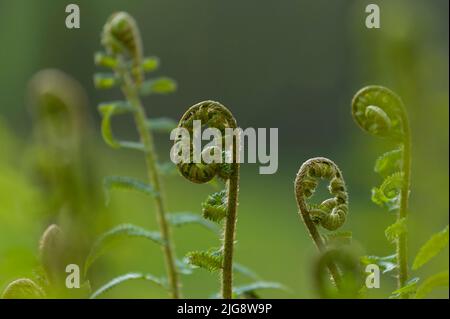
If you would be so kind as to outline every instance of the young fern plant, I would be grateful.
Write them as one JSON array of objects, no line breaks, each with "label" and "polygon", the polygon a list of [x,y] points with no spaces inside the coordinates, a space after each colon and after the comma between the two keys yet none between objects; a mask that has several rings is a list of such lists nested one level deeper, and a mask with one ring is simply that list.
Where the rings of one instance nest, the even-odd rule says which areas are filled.
[{"label": "young fern plant", "polygon": [[64,298],[84,298],[88,296],[90,291],[89,282],[85,282],[80,285],[80,289],[68,289],[66,285],[67,276],[66,267],[70,262],[73,257],[68,253],[67,249],[69,245],[67,241],[66,235],[59,226],[52,224],[43,232],[39,244],[39,267],[35,272],[35,278],[20,278],[15,280],[8,284],[1,295],[2,299],[27,299]]},{"label": "young fern plant", "polygon": [[[188,253],[188,259],[191,264],[213,271],[221,271],[221,294],[223,299],[231,299],[233,292],[233,254],[237,216],[239,184],[239,167],[237,147],[239,140],[239,135],[233,135],[232,148],[223,151],[215,146],[207,147],[202,151],[202,155],[220,152],[221,163],[214,162],[210,163],[200,162],[195,164],[194,157],[194,146],[190,140],[189,151],[189,157],[177,164],[178,169],[182,176],[194,183],[206,183],[217,177],[227,182],[226,189],[210,195],[202,205],[204,218],[219,224],[225,219],[222,246],[219,250],[197,251]],[[186,130],[193,136],[194,121],[201,121],[202,125],[217,129],[222,133],[222,139],[226,140],[225,128],[238,129],[236,120],[230,111],[220,103],[212,101],[204,101],[190,107],[179,121],[178,127]],[[175,140],[175,144],[182,142],[183,135],[178,135]],[[225,161],[226,157],[231,157],[233,161]]]},{"label": "young fern plant", "polygon": [[[399,96],[385,87],[372,85],[365,87],[356,93],[352,101],[352,115],[355,121],[361,129],[375,136],[388,139],[397,144],[397,148],[382,155],[376,162],[374,170],[385,179],[380,186],[372,188],[372,199],[374,203],[397,213],[397,218],[395,223],[386,229],[386,235],[388,239],[396,244],[396,253],[395,258],[398,271],[397,288],[401,289],[408,284],[407,230],[408,202],[410,190],[411,168],[411,139],[409,121],[405,106]],[[407,298],[408,294],[404,293],[402,297]]]},{"label": "young fern plant", "polygon": [[57,223],[64,229],[69,241],[73,243],[71,247],[73,258],[72,262],[79,264],[84,257],[90,244],[95,226],[95,221],[93,211],[98,211],[98,193],[95,188],[94,167],[89,158],[91,154],[89,144],[84,140],[90,128],[89,118],[86,113],[87,98],[83,87],[73,78],[67,74],[57,69],[43,69],[34,74],[29,83],[27,92],[29,109],[32,116],[33,132],[33,144],[27,157],[31,163],[33,177],[47,199],[44,211],[49,223]]},{"label": "young fern plant", "polygon": [[[139,30],[135,21],[127,12],[117,12],[110,17],[104,27],[102,35],[102,44],[107,52],[95,54],[95,64],[112,69],[113,74],[97,74],[94,79],[96,87],[105,90],[119,85],[126,100],[100,104],[99,109],[103,116],[102,133],[107,144],[114,148],[125,148],[139,150],[144,153],[148,179],[148,184],[126,177],[110,177],[105,180],[105,186],[107,190],[114,188],[135,190],[153,197],[156,203],[156,215],[160,233],[150,232],[133,225],[122,225],[103,236],[93,249],[86,262],[85,272],[95,259],[104,242],[108,242],[112,238],[118,237],[122,235],[148,238],[161,245],[165,261],[167,277],[167,287],[172,298],[177,298],[181,297],[179,275],[176,264],[175,250],[171,234],[163,188],[161,182],[161,166],[158,162],[154,144],[153,130],[171,130],[174,123],[167,119],[149,120],[139,96],[151,94],[165,94],[175,91],[176,85],[174,81],[165,77],[153,79],[145,81],[143,73],[153,71],[158,67],[158,59],[154,57],[144,58],[142,44]],[[134,117],[134,121],[140,137],[140,142],[119,141],[114,138],[111,129],[111,116],[130,112]],[[148,279],[163,284],[164,280],[153,280],[154,276],[147,275],[143,276],[126,276],[121,279]],[[117,284],[121,280],[116,280],[112,283]]]},{"label": "young fern plant", "polygon": [[[331,258],[335,254],[327,254],[328,249],[333,246],[333,242],[340,239],[347,240],[351,238],[351,232],[335,232],[345,223],[348,212],[348,195],[342,173],[337,165],[332,161],[326,158],[320,157],[316,157],[308,160],[302,164],[297,174],[294,184],[294,191],[300,215],[308,231],[310,236],[322,256],[328,256],[322,264],[326,266],[331,276],[333,284],[340,290],[342,285],[342,274],[336,262],[335,258]],[[333,197],[325,200],[318,204],[309,204],[306,200],[312,197],[318,185],[320,179],[329,179],[328,190]],[[333,233],[321,234],[318,229],[319,226]]]}]

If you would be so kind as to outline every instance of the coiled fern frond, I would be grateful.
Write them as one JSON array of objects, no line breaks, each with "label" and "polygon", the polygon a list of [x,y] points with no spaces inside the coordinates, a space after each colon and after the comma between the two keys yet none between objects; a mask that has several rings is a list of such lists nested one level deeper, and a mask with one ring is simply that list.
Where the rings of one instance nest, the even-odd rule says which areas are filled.
[{"label": "coiled fern frond", "polygon": [[[203,216],[207,219],[218,223],[225,218],[223,244],[220,252],[192,252],[189,256],[190,261],[195,265],[211,270],[220,270],[222,274],[222,297],[228,299],[232,298],[233,262],[233,252],[237,214],[239,179],[239,164],[237,160],[237,144],[239,140],[239,130],[237,135],[231,136],[233,142],[231,148],[223,150],[219,147],[206,147],[202,152],[202,156],[206,152],[217,152],[221,161],[208,163],[203,161],[203,157],[198,161],[194,160],[195,147],[190,139],[189,144],[190,151],[187,157],[182,159],[177,165],[180,174],[193,183],[206,183],[217,177],[227,182],[226,190],[210,195],[203,205]],[[187,130],[191,137],[194,133],[194,121],[201,121],[201,125],[219,130],[222,134],[222,138],[226,140],[226,135],[230,136],[226,129],[237,129],[237,123],[231,112],[224,106],[218,102],[210,101],[204,101],[190,107],[179,121],[178,128]],[[181,133],[175,140],[175,145],[184,141]],[[223,141],[219,141],[221,146]]]},{"label": "coiled fern frond", "polygon": [[[308,160],[302,164],[297,174],[294,184],[294,190],[300,215],[306,227],[319,252],[324,253],[327,248],[328,239],[334,236],[321,235],[318,229],[319,226],[330,231],[334,231],[342,227],[346,220],[348,212],[348,195],[342,173],[337,165],[332,161],[323,157],[316,157]],[[320,179],[325,179],[329,180],[328,190],[332,197],[323,201],[319,204],[310,204],[306,201],[312,197],[318,185]],[[336,286],[339,288],[341,279],[341,273],[336,264],[330,261],[326,264]],[[347,238],[349,233],[346,233]]]},{"label": "coiled fern frond", "polygon": [[[397,221],[388,228],[389,240],[395,239],[396,248],[398,275],[398,289],[401,289],[407,285],[408,277],[407,254],[407,220],[408,202],[410,190],[411,160],[411,141],[409,121],[405,106],[398,95],[386,87],[374,85],[370,85],[359,90],[353,98],[351,107],[354,120],[361,129],[375,136],[385,138],[397,144],[397,148],[381,156],[376,162],[374,170],[385,179],[380,186],[372,189],[372,201],[378,205],[386,207],[391,211],[397,212]],[[392,229],[402,229],[406,231],[395,232],[395,238],[392,238]],[[408,297],[407,292],[401,297]]]}]

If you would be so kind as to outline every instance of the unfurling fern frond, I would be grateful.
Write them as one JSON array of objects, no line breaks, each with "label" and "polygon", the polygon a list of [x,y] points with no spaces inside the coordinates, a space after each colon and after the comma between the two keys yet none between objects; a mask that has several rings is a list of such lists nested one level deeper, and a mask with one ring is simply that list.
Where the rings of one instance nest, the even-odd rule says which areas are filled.
[{"label": "unfurling fern frond", "polygon": [[9,284],[5,289],[1,297],[3,299],[40,299],[45,298],[45,293],[43,289],[32,280],[27,278],[22,278],[14,281]]},{"label": "unfurling fern frond", "polygon": [[[348,195],[342,173],[336,164],[327,158],[320,157],[310,159],[303,163],[298,172],[295,181],[294,190],[300,215],[311,237],[319,251],[323,253],[326,250],[327,246],[324,240],[325,236],[321,235],[316,226],[320,226],[328,230],[334,231],[341,227],[345,222],[348,214]],[[308,204],[306,200],[312,197],[318,185],[319,179],[329,179],[328,189],[332,197],[323,201],[319,204]],[[336,265],[331,260],[327,265],[335,284],[339,287],[341,275]]]},{"label": "unfurling fern frond", "polygon": [[103,45],[113,57],[122,56],[124,55],[130,58],[132,62],[132,69],[133,79],[137,85],[143,82],[143,70],[142,66],[143,58],[143,47],[139,29],[135,21],[132,16],[125,12],[119,12],[112,15],[108,20],[104,27],[101,40]]},{"label": "unfurling fern frond", "polygon": [[379,157],[376,161],[374,169],[375,172],[384,177],[386,177],[396,172],[401,171],[402,161],[403,150],[400,148],[385,153]]},{"label": "unfurling fern frond", "polygon": [[[162,167],[158,164],[153,138],[153,132],[167,132],[175,123],[169,119],[148,119],[140,97],[149,94],[167,94],[176,90],[176,82],[170,78],[162,77],[145,80],[145,74],[156,70],[159,65],[159,59],[155,57],[145,58],[143,54],[143,46],[139,29],[136,22],[132,16],[125,12],[118,12],[111,15],[104,26],[101,38],[101,42],[106,52],[100,52],[95,55],[95,64],[110,69],[114,73],[107,75],[101,74],[94,77],[95,84],[101,88],[111,88],[119,85],[126,101],[102,104],[98,107],[102,115],[102,134],[106,143],[114,148],[127,148],[144,152],[148,179],[148,184],[137,181],[127,177],[117,177],[106,179],[104,184],[108,202],[110,189],[115,188],[134,190],[154,196],[156,204],[156,214],[161,236],[165,243],[163,251],[171,297],[179,298],[181,294],[175,254],[170,228],[166,214],[166,205],[161,183]],[[112,117],[123,113],[130,113],[133,117],[140,138],[139,142],[127,141],[121,141],[114,138],[111,126]]]},{"label": "unfurling fern frond", "polygon": [[403,175],[400,171],[387,177],[379,187],[374,187],[372,190],[372,196],[371,198],[373,202],[380,206],[385,206],[390,211],[399,209],[400,205],[400,199],[401,189],[403,185]]},{"label": "unfurling fern frond", "polygon": [[408,127],[406,111],[402,101],[398,95],[385,87],[372,85],[365,87],[356,93],[352,101],[352,114],[357,124],[365,131],[375,136],[391,138],[403,140],[408,132]]},{"label": "unfurling fern frond", "polygon": [[[232,145],[222,149],[217,146],[206,147],[201,153],[201,159],[195,159],[195,146],[190,138],[187,142],[182,134],[175,137],[175,144],[170,157],[176,158],[181,157],[177,162],[177,166],[181,175],[193,183],[207,183],[217,177],[227,182],[226,190],[210,195],[202,205],[203,216],[207,219],[218,223],[225,218],[223,245],[222,249],[223,257],[213,256],[209,254],[194,252],[189,258],[206,266],[210,265],[207,261],[215,261],[215,269],[221,269],[222,277],[222,297],[228,299],[232,298],[233,251],[234,247],[238,197],[239,177],[239,166],[237,146],[239,139],[239,130],[234,134],[237,124],[235,119],[230,111],[220,103],[212,101],[204,101],[190,107],[181,118],[178,125],[180,131],[185,130],[190,136],[194,134],[194,125],[199,121],[200,125],[216,129],[221,133],[223,139],[230,138],[230,134],[227,129],[232,130]],[[220,160],[204,161],[205,157],[215,156]],[[189,154],[182,154],[185,146],[189,149]],[[179,144],[182,148],[176,148]]]},{"label": "unfurling fern frond", "polygon": [[222,191],[214,193],[208,196],[207,200],[202,204],[203,218],[207,219],[217,223],[227,216],[227,206],[228,202],[226,190],[222,190]]},{"label": "unfurling fern frond", "polygon": [[[362,270],[360,266],[359,260],[349,249],[339,249],[333,248],[322,251],[316,262],[314,269],[315,271],[315,282],[319,293],[322,298],[357,298],[363,282]],[[330,265],[336,265],[340,272],[339,281],[334,283],[340,288],[337,290],[327,286],[325,276],[327,267],[329,269]],[[334,281],[337,277],[332,277]]]},{"label": "unfurling fern frond", "polygon": [[[375,163],[375,172],[385,178],[380,187],[372,189],[372,201],[381,206],[397,212],[397,224],[402,220],[407,223],[408,200],[410,188],[411,154],[411,142],[409,122],[405,106],[399,96],[387,88],[380,86],[371,85],[363,88],[354,95],[352,102],[352,116],[359,127],[372,135],[389,139],[398,144],[398,148],[381,156]],[[398,290],[402,289],[408,280],[407,253],[407,231],[399,233],[395,240],[397,248],[398,276]],[[408,293],[403,293],[401,297],[407,297]],[[394,229],[390,228],[386,232],[389,233]]]}]

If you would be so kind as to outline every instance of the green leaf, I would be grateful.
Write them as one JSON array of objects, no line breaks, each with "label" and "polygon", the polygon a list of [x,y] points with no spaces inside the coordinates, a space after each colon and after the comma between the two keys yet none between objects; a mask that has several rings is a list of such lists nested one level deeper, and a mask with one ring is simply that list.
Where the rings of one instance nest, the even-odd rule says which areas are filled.
[{"label": "green leaf", "polygon": [[243,265],[238,263],[233,263],[233,270],[237,273],[239,273],[250,278],[254,280],[260,280],[260,277],[254,271]]},{"label": "green leaf", "polygon": [[94,261],[98,259],[112,244],[119,240],[126,238],[133,237],[137,237],[146,238],[158,244],[162,245],[166,244],[162,237],[160,233],[156,231],[149,231],[141,227],[135,225],[129,224],[121,224],[102,234],[96,241],[93,245],[87,258],[85,262],[84,272],[86,275]]},{"label": "green leaf", "polygon": [[150,56],[152,57],[148,57],[144,58],[142,65],[143,70],[146,72],[151,72],[156,70],[159,66],[159,58],[154,56]]},{"label": "green leaf", "polygon": [[164,117],[160,117],[162,118],[156,118],[148,119],[147,122],[147,126],[151,131],[159,133],[169,133],[174,129],[177,127],[178,123],[174,120],[170,118]]},{"label": "green leaf", "polygon": [[385,235],[388,240],[388,241],[393,242],[403,234],[407,232],[406,218],[402,218],[398,220],[393,224],[389,226],[385,229]]},{"label": "green leaf", "polygon": [[401,171],[402,161],[402,153],[403,153],[402,149],[397,149],[392,151],[391,151],[384,154],[377,159],[374,169],[376,173],[380,174],[381,176],[386,177],[395,172]]},{"label": "green leaf", "polygon": [[165,77],[160,77],[162,78],[159,78],[148,80],[141,84],[140,93],[145,96],[145,95],[156,94],[166,94],[174,92],[176,90],[177,86],[175,81],[169,78]]},{"label": "green leaf", "polygon": [[386,207],[390,211],[399,209],[400,205],[400,191],[402,187],[403,183],[403,175],[400,171],[387,177],[383,182],[379,188],[374,187],[372,190],[372,201],[376,204],[382,207]]},{"label": "green leaf", "polygon": [[393,294],[390,298],[399,298],[405,295],[410,295],[415,293],[417,289],[417,285],[419,281],[419,278],[416,277],[409,280],[404,287],[401,288],[394,291]]},{"label": "green leaf", "polygon": [[219,234],[219,227],[215,224],[207,220],[206,220],[201,216],[193,213],[187,212],[182,212],[178,213],[171,213],[167,215],[168,222],[173,226],[181,226],[191,224],[197,224],[202,226],[209,230],[210,230],[216,234]]},{"label": "green leaf", "polygon": [[103,138],[107,144],[114,148],[118,148],[121,146],[119,141],[116,140],[112,132],[111,124],[111,120],[114,115],[125,114],[123,113],[132,112],[132,108],[127,102],[121,101],[112,101],[114,102],[103,103],[98,106],[99,111],[102,115],[102,119],[101,130]]},{"label": "green leaf", "polygon": [[206,251],[197,251],[189,252],[186,256],[190,264],[207,270],[213,272],[220,270],[222,267],[223,260],[223,256],[220,250],[210,250]]},{"label": "green leaf", "polygon": [[118,189],[123,190],[134,191],[142,193],[146,195],[153,196],[153,197],[158,196],[158,193],[154,190],[152,186],[132,178],[123,176],[109,176],[104,179],[103,187],[105,194],[105,201],[107,206],[110,201],[110,193],[112,189]]},{"label": "green leaf", "polygon": [[114,57],[108,55],[103,52],[96,52],[94,57],[94,61],[96,65],[105,67],[110,68],[114,68],[117,66],[118,62]]},{"label": "green leaf", "polygon": [[222,191],[214,193],[208,196],[207,200],[202,204],[203,217],[214,222],[219,223],[222,219],[226,217],[227,213],[227,201],[228,203],[227,193],[224,189]]},{"label": "green leaf", "polygon": [[30,279],[26,278],[22,278],[14,281],[9,284],[5,289],[1,297],[3,299],[40,299],[45,298],[45,294],[42,288]]},{"label": "green leaf", "polygon": [[360,260],[362,264],[366,266],[370,264],[374,264],[378,265],[380,269],[381,269],[383,274],[390,272],[396,269],[397,267],[396,259],[396,255],[395,254],[383,257],[375,256],[362,256]]},{"label": "green leaf", "polygon": [[120,82],[118,78],[112,73],[98,73],[94,75],[94,84],[97,89],[109,89],[119,85]]},{"label": "green leaf", "polygon": [[439,273],[432,276],[426,279],[417,289],[415,297],[416,298],[421,299],[419,298],[424,298],[434,289],[440,287],[448,287],[449,285],[449,274],[448,270],[443,272]]},{"label": "green leaf", "polygon": [[132,280],[143,280],[150,281],[164,288],[167,288],[166,280],[163,278],[159,278],[150,274],[134,273],[129,273],[116,277],[95,291],[90,297],[90,299],[95,299],[111,289],[125,282]]},{"label": "green leaf", "polygon": [[449,226],[447,225],[444,230],[433,235],[420,249],[414,260],[413,267],[414,270],[417,270],[435,256],[443,249],[448,245],[449,237]]}]

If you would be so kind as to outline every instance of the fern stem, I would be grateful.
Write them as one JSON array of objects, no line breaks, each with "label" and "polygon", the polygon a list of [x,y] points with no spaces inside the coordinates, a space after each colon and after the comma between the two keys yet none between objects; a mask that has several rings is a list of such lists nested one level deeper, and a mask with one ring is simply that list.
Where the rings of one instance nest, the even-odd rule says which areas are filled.
[{"label": "fern stem", "polygon": [[223,250],[224,260],[223,260],[222,283],[222,295],[223,299],[232,299],[232,289],[233,275],[232,271],[233,261],[233,253],[235,237],[235,233],[237,218],[237,212],[239,185],[239,163],[235,163],[233,166],[233,172],[228,181],[228,209],[225,227]]},{"label": "fern stem", "polygon": [[175,251],[166,214],[166,208],[164,200],[164,194],[160,176],[157,170],[157,159],[154,147],[153,137],[148,125],[146,113],[138,94],[138,88],[133,82],[127,72],[122,71],[124,82],[122,89],[127,99],[132,106],[134,111],[134,118],[141,141],[144,146],[148,179],[157,194],[155,197],[157,212],[157,220],[162,237],[166,244],[161,247],[164,253],[166,269],[171,297],[177,299],[181,297],[180,286],[178,275],[175,262]]},{"label": "fern stem", "polygon": [[[327,249],[326,245],[318,229],[311,216],[311,212],[306,203],[306,198],[311,197],[317,186],[316,182],[311,182],[311,170],[313,170],[312,174],[315,179],[320,178],[329,178],[330,182],[329,189],[331,194],[335,196],[334,201],[346,207],[340,207],[342,213],[348,210],[348,197],[342,173],[337,165],[332,161],[326,158],[320,157],[310,159],[303,163],[298,172],[294,184],[294,189],[299,213],[308,231],[310,236],[320,253],[325,253]],[[341,273],[334,260],[329,260],[326,265],[332,280],[338,290],[341,288]],[[323,227],[330,230],[334,230],[342,226],[345,221],[345,213],[339,220],[337,224],[330,224],[326,223],[326,219],[323,219],[318,223]],[[330,186],[335,183],[334,187]],[[337,184],[340,186],[336,188]]]},{"label": "fern stem", "polygon": [[[404,178],[400,196],[400,208],[397,216],[397,220],[404,218],[406,219],[408,215],[408,206],[411,172],[411,140],[409,122],[405,111],[403,115],[404,131],[405,135],[403,157],[402,162],[403,174]],[[405,232],[398,237],[397,244],[397,252],[398,274],[398,289],[399,289],[405,286],[408,279],[408,269],[407,246],[407,233]],[[406,294],[402,294],[402,298],[408,299],[410,297]]]},{"label": "fern stem", "polygon": [[[324,242],[317,228],[313,222],[309,214],[304,201],[297,201],[298,207],[303,221],[310,235],[318,250],[322,253],[326,251],[326,247]],[[341,276],[338,269],[337,265],[333,262],[327,262],[327,267],[331,277],[334,283],[339,290],[341,281]]]}]

